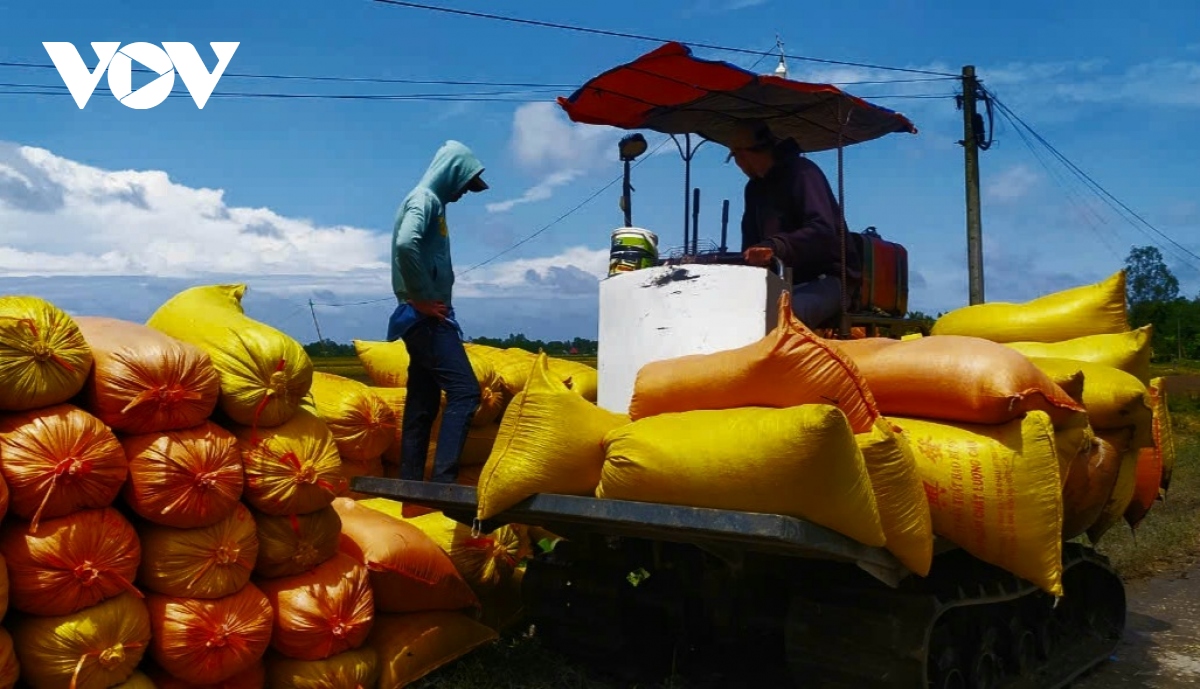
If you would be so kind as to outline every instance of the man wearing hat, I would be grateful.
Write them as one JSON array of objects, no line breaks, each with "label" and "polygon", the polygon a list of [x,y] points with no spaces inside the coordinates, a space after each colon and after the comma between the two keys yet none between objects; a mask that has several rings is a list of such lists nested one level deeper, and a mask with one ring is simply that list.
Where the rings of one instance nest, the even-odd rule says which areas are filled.
[{"label": "man wearing hat", "polygon": [[433,423],[439,411],[443,392],[446,398],[434,459],[433,482],[453,483],[457,477],[460,457],[469,425],[481,400],[480,386],[465,352],[462,330],[456,320],[451,297],[454,279],[445,206],[459,200],[468,192],[481,192],[489,188],[482,178],[483,166],[467,146],[451,139],[438,150],[419,184],[405,197],[394,223],[391,272],[393,290],[399,303],[389,321],[387,341],[403,340],[410,358],[402,430],[400,479],[422,481]]},{"label": "man wearing hat", "polygon": [[[742,250],[748,265],[768,266],[774,257],[793,270],[793,309],[800,320],[811,328],[829,327],[842,310],[842,262],[839,206],[827,179],[818,166],[802,155],[798,145],[791,139],[778,140],[763,121],[740,122],[729,142],[730,156],[749,179],[745,188],[742,224]],[[846,241],[846,274],[851,287],[861,278],[861,262],[853,241]]]}]

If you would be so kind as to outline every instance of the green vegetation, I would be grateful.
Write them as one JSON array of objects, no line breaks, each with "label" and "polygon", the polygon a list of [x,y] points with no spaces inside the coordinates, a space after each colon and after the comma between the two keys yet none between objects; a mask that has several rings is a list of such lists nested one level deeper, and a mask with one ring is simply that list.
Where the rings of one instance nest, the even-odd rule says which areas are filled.
[{"label": "green vegetation", "polygon": [[[481,337],[467,339],[472,343],[505,349],[511,348],[522,349],[532,352],[545,351],[549,356],[595,357],[598,345],[596,341],[578,337],[571,340],[531,340],[522,334],[511,334],[504,339]],[[340,343],[327,339],[303,345],[306,352],[312,357],[356,357],[356,351],[352,343]]]},{"label": "green vegetation", "polygon": [[1200,360],[1200,296],[1189,299],[1180,295],[1179,282],[1166,265],[1160,251],[1154,246],[1133,247],[1126,260],[1127,296],[1129,305],[1131,326],[1138,327],[1148,324],[1154,326],[1153,345],[1156,361],[1185,360]]}]

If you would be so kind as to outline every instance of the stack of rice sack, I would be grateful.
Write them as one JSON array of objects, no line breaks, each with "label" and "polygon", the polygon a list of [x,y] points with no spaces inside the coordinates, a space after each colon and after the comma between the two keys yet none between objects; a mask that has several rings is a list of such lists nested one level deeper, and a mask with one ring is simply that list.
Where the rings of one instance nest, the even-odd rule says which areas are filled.
[{"label": "stack of rice sack", "polygon": [[478,519],[487,519],[540,492],[783,514],[804,518],[874,546],[886,546],[914,572],[927,573],[933,553],[929,513],[908,444],[882,416],[852,362],[798,322],[792,314],[789,294],[780,300],[780,325],[757,343],[740,349],[650,363],[639,372],[629,415],[609,413],[571,390],[544,354],[533,359],[523,387],[510,403],[478,485]]},{"label": "stack of rice sack", "polygon": [[152,637],[147,605],[134,587],[141,547],[134,526],[113,506],[128,475],[128,462],[119,439],[102,420],[79,405],[97,358],[74,320],[52,304],[33,296],[0,296],[0,450],[5,488],[0,493],[4,516],[0,532],[0,551],[4,560],[4,633],[0,633],[0,686],[12,687],[19,677],[30,686],[110,687],[131,678]]},{"label": "stack of rice sack", "polygon": [[1105,495],[1105,504],[1098,510],[1086,509],[1064,535],[1071,537],[1086,530],[1093,543],[1122,518],[1135,528],[1169,484],[1174,460],[1174,449],[1162,380],[1150,378],[1152,326],[1130,329],[1127,316],[1125,272],[1121,271],[1100,282],[1053,293],[1023,304],[995,303],[964,308],[943,316],[933,327],[933,335],[970,335],[1001,343],[1027,356],[1033,363],[1057,381],[1080,374],[1084,381],[1080,400],[1086,408],[1090,422],[1112,460],[1107,463],[1097,460],[1081,465],[1067,477],[1068,499],[1087,494],[1089,503],[1098,495]]},{"label": "stack of rice sack", "polygon": [[224,523],[237,530],[246,549],[253,543],[254,556],[240,559],[236,579],[231,576],[221,598],[177,597],[169,601],[168,620],[190,611],[200,619],[219,620],[222,637],[204,645],[180,643],[177,668],[158,662],[170,675],[199,684],[242,681],[260,686],[270,676],[270,686],[290,687],[336,675],[363,684],[371,684],[379,663],[372,650],[363,650],[375,611],[366,566],[339,553],[340,521],[331,501],[346,487],[335,437],[317,409],[337,408],[336,401],[302,404],[313,386],[312,362],[296,340],[245,316],[240,304],[244,285],[195,287],[176,295],[153,315],[148,324],[206,349],[221,375],[221,408],[245,473],[243,502]]}]

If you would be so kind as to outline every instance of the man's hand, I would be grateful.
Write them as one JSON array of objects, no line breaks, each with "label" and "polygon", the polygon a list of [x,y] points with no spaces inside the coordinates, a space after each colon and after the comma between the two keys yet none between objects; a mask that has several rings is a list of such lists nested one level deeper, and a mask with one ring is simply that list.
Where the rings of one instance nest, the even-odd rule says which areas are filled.
[{"label": "man's hand", "polygon": [[409,303],[420,313],[425,316],[437,318],[444,321],[448,315],[448,309],[444,302],[431,300],[417,301],[410,300]]},{"label": "man's hand", "polygon": [[765,267],[770,265],[774,257],[773,249],[769,247],[759,246],[755,246],[746,250],[744,254],[744,259],[748,265],[754,266]]}]

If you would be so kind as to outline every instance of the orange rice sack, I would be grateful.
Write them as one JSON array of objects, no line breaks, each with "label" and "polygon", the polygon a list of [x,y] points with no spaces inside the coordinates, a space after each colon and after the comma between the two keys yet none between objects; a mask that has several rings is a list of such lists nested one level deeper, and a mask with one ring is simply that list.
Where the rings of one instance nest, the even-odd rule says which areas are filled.
[{"label": "orange rice sack", "polygon": [[365,643],[374,619],[374,601],[367,568],[346,554],[340,553],[310,571],[288,577],[259,581],[258,586],[266,595],[276,613],[271,643],[272,648],[287,657],[299,660],[322,660],[359,647]]},{"label": "orange rice sack", "polygon": [[220,377],[208,354],[198,347],[174,338],[139,323],[112,318],[96,317],[76,317],[76,321],[95,357],[93,372],[83,389],[85,407],[115,431],[134,434],[157,432],[188,428],[201,423],[214,412],[220,393]]},{"label": "orange rice sack", "polygon": [[270,642],[274,612],[266,596],[254,584],[248,584],[238,592],[223,598],[211,600],[176,598],[154,594],[146,596],[153,633],[150,652],[154,661],[165,670],[176,677],[185,677],[198,684],[221,682],[251,669],[254,665],[259,664]]},{"label": "orange rice sack", "polygon": [[855,433],[870,432],[881,414],[875,400],[851,358],[813,332],[797,319],[791,307],[791,295],[785,291],[780,298],[778,308],[778,326],[759,341],[743,347],[706,354],[690,355],[648,363],[638,372],[628,414],[633,421],[666,413],[753,407],[785,408],[809,404],[832,404],[846,414]]},{"label": "orange rice sack", "polygon": [[65,516],[79,510],[107,507],[116,499],[128,474],[128,462],[123,449],[113,432],[96,417],[74,405],[62,404],[0,417],[0,469],[11,493],[10,510],[22,519],[31,520],[34,530],[41,519]]},{"label": "orange rice sack", "polygon": [[124,499],[139,516],[154,523],[182,529],[201,528],[220,522],[232,514],[242,495],[244,478],[241,456],[236,439],[231,433],[211,422],[207,421],[184,430],[126,436],[121,441],[129,461],[129,480],[122,491]]},{"label": "orange rice sack", "polygon": [[70,615],[127,592],[142,596],[133,586],[142,553],[135,528],[113,507],[79,511],[63,517],[44,520],[36,531],[30,531],[25,523],[10,521],[0,531],[0,547],[8,566],[12,606],[19,611],[42,616]]}]

